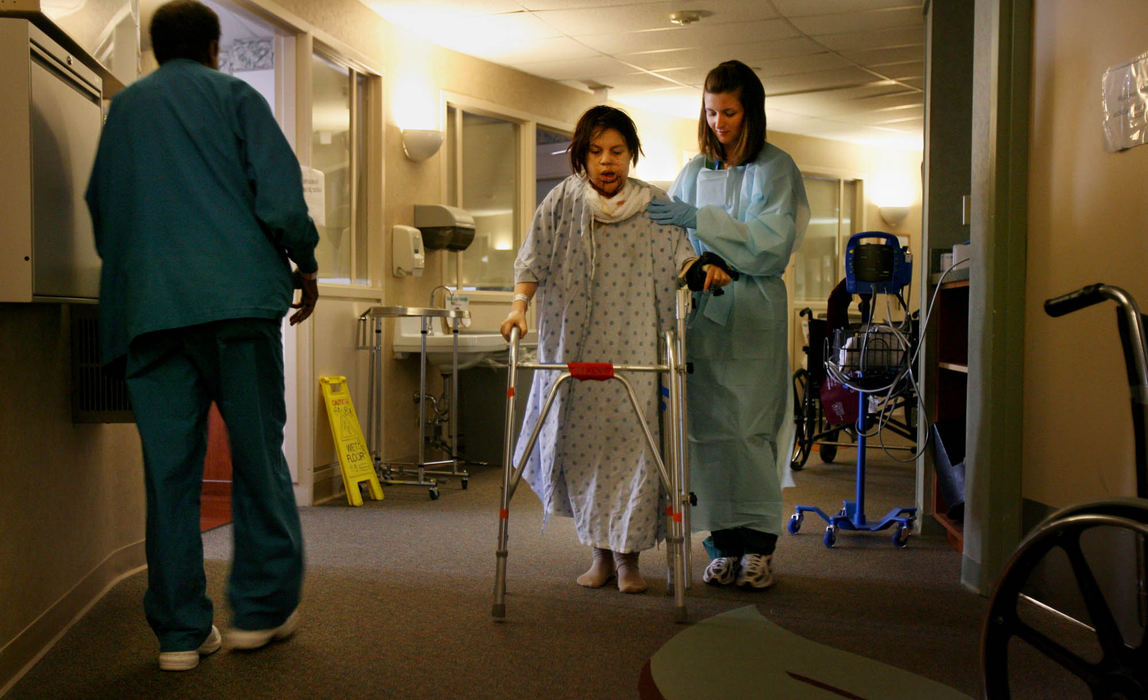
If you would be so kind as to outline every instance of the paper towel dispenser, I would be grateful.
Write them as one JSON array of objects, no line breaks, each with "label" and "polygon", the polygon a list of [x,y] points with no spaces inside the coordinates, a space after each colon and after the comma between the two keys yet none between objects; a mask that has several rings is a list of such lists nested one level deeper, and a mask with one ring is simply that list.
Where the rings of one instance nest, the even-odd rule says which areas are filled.
[{"label": "paper towel dispenser", "polygon": [[414,207],[414,225],[421,231],[424,244],[427,249],[434,250],[438,249],[463,250],[469,246],[475,236],[475,225],[473,217],[464,210],[444,205],[416,205]]}]

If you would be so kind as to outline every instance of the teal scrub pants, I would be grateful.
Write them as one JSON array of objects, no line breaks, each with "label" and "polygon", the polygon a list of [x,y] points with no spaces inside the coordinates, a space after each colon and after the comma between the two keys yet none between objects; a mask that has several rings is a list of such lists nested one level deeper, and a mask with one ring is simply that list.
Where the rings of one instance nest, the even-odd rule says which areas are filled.
[{"label": "teal scrub pants", "polygon": [[282,450],[285,419],[284,376],[280,323],[265,319],[234,319],[145,334],[133,339],[127,356],[126,381],[143,446],[147,503],[146,546],[149,585],[144,599],[145,614],[164,651],[194,650],[204,641],[213,623],[213,605],[207,595],[200,528],[200,503],[210,403],[215,400],[228,429],[233,470],[232,501],[234,552],[227,590],[233,626],[254,631],[280,626],[299,604],[303,570],[302,534],[289,471]]}]

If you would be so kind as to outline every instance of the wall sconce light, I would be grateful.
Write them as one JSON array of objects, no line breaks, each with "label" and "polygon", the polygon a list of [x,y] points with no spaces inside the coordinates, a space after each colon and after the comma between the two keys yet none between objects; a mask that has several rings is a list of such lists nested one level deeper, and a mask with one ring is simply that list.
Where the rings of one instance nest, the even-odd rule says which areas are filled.
[{"label": "wall sconce light", "polygon": [[444,139],[444,134],[441,130],[419,129],[403,129],[401,133],[404,152],[412,161],[421,162],[433,156],[439,149]]},{"label": "wall sconce light", "polygon": [[897,227],[907,218],[910,208],[907,206],[881,206],[878,208],[881,217],[887,224],[893,227]]}]

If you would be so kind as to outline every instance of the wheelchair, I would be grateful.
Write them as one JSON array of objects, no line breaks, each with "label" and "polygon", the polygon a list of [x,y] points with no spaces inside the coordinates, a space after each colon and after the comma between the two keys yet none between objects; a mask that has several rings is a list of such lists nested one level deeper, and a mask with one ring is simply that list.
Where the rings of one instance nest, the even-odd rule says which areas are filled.
[{"label": "wheelchair", "polygon": [[[829,320],[816,318],[809,307],[798,312],[807,331],[804,366],[794,372],[792,382],[795,430],[795,439],[791,463],[791,470],[799,471],[804,468],[815,446],[822,463],[833,463],[839,447],[852,447],[856,445],[856,392],[833,382],[826,372],[826,356],[840,349],[841,337],[848,337],[851,326],[832,328]],[[909,441],[910,446],[896,448],[915,451],[917,432],[917,395],[912,381],[901,381],[892,393],[872,396],[865,419],[867,432],[877,426]],[[918,318],[914,313],[905,321],[910,356],[917,346]]]},{"label": "wheelchair", "polygon": [[983,630],[980,649],[982,677],[986,697],[993,699],[1024,695],[1036,677],[1077,683],[1081,695],[1097,698],[1148,698],[1148,540],[1148,471],[1146,449],[1148,390],[1148,337],[1144,331],[1148,318],[1140,313],[1134,299],[1119,288],[1098,283],[1044,302],[1045,312],[1058,317],[1109,299],[1118,303],[1117,320],[1132,399],[1137,497],[1092,501],[1069,506],[1049,516],[1023,540],[995,586]]}]

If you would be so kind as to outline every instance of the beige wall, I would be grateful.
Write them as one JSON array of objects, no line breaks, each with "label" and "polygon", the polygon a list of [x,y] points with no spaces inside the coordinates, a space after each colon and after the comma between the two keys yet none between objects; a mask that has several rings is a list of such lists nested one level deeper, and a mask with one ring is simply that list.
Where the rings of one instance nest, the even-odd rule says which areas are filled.
[{"label": "beige wall", "polygon": [[118,577],[139,567],[143,561],[144,498],[141,449],[134,425],[73,424],[71,420],[69,307],[52,304],[0,304],[0,381],[4,398],[0,405],[0,562],[0,695],[9,680]]},{"label": "beige wall", "polygon": [[1022,488],[1024,497],[1056,507],[1087,498],[1134,494],[1132,437],[1128,387],[1111,302],[1055,320],[1042,313],[1043,300],[1090,283],[1103,282],[1122,287],[1138,298],[1142,309],[1148,306],[1148,198],[1144,197],[1148,163],[1148,146],[1119,153],[1105,151],[1101,121],[1100,78],[1107,67],[1125,63],[1146,51],[1144,27],[1148,26],[1148,4],[1138,0],[1106,0],[1089,4],[1068,0],[1039,0],[1034,3],[1034,42],[1030,144],[1027,270],[1027,297]]}]

